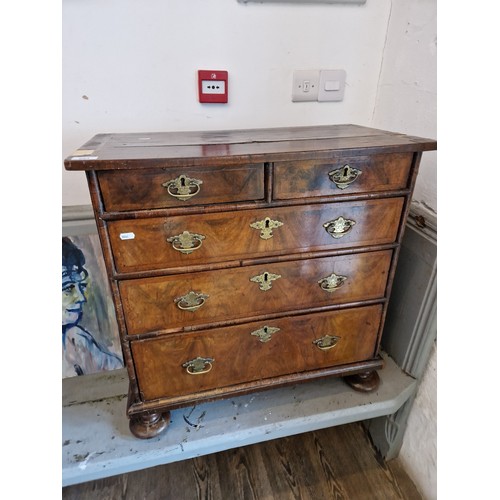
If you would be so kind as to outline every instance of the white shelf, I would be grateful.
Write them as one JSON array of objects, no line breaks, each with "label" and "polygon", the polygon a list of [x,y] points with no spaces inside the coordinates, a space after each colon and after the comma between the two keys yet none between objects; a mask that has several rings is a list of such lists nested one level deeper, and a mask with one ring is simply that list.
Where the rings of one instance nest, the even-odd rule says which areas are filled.
[{"label": "white shelf", "polygon": [[66,486],[147,468],[291,435],[395,413],[414,392],[416,381],[404,373],[388,356],[383,354],[386,365],[379,373],[381,380],[380,388],[373,393],[366,394],[353,391],[339,378],[329,378],[180,409],[171,412],[171,423],[165,432],[156,438],[141,441],[130,434],[126,413],[128,382],[125,369],[91,376],[63,379],[62,438],[62,485]]}]

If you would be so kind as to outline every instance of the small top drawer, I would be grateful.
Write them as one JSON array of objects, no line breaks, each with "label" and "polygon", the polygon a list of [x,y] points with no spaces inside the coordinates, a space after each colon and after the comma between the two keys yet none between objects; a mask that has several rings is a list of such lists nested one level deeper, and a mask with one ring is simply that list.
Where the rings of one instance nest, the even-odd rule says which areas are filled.
[{"label": "small top drawer", "polygon": [[274,199],[278,200],[309,197],[329,196],[358,193],[387,191],[406,188],[412,160],[412,153],[404,153],[400,154],[380,154],[365,156],[351,156],[339,157],[333,160],[307,160],[275,163],[274,186]]},{"label": "small top drawer", "polygon": [[218,167],[209,169],[192,167],[138,170],[126,171],[98,171],[98,177],[106,211],[125,211],[179,207],[206,204],[260,200],[264,198],[264,164],[250,164],[241,166]]}]

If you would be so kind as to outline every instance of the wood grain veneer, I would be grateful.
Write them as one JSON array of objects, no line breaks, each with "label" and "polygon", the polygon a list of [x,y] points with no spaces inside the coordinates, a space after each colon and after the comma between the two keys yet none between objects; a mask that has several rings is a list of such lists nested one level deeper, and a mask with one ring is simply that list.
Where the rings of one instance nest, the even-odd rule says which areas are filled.
[{"label": "wood grain veneer", "polygon": [[[86,171],[96,220],[114,300],[124,357],[130,380],[128,412],[132,434],[147,439],[163,431],[168,423],[168,409],[325,376],[343,376],[358,390],[373,390],[378,385],[376,371],[383,366],[378,350],[401,240],[422,152],[436,149],[436,141],[353,125],[248,130],[120,134],[98,134],[65,160],[66,169]],[[250,333],[265,326],[280,328],[280,332],[264,343]],[[330,336],[338,337],[334,346],[322,351],[312,341]],[[198,358],[214,359],[187,365],[183,364]],[[263,235],[261,226],[253,227],[258,221],[267,223]]]}]

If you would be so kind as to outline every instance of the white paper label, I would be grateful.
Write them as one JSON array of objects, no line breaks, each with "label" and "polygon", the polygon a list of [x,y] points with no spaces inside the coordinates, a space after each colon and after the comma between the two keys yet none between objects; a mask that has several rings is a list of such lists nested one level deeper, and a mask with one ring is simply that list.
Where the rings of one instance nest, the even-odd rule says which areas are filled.
[{"label": "white paper label", "polygon": [[98,158],[98,156],[74,156],[70,158],[72,161],[79,160],[97,160]]},{"label": "white paper label", "polygon": [[120,239],[123,240],[128,240],[133,239],[135,238],[135,234],[133,232],[129,232],[127,233],[120,233]]}]

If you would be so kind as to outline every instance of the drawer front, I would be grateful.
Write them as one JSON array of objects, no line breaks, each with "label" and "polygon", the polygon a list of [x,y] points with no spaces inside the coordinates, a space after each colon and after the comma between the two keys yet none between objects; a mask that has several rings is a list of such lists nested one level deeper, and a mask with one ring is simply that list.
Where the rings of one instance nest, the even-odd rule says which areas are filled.
[{"label": "drawer front", "polygon": [[254,164],[240,167],[218,167],[213,169],[193,168],[195,167],[126,171],[102,171],[98,173],[99,184],[103,196],[105,211],[123,211],[179,207],[204,204],[260,200],[264,198],[264,164]]},{"label": "drawer front", "polygon": [[408,184],[408,178],[412,160],[412,153],[402,154],[382,154],[367,156],[359,156],[345,157],[333,160],[316,160],[281,162],[275,163],[274,184],[274,199],[280,200],[307,197],[329,196],[358,193],[387,191],[406,188]]},{"label": "drawer front", "polygon": [[[293,373],[297,373],[365,360],[373,357],[381,316],[381,305],[272,320],[264,323],[260,322],[192,333],[176,334],[148,340],[131,342],[131,346],[140,390],[145,400],[153,400],[165,397],[174,397]],[[190,363],[197,358],[204,358]]]},{"label": "drawer front", "polygon": [[128,335],[200,325],[235,319],[332,305],[384,297],[392,250],[357,254],[268,264],[236,268],[142,279],[124,280],[119,283],[126,321]]},{"label": "drawer front", "polygon": [[[119,272],[136,272],[226,261],[278,255],[286,253],[295,253],[390,243],[396,239],[404,198],[389,198],[377,200],[302,206],[243,211],[181,216],[134,220],[111,221],[108,225],[116,267]],[[340,218],[354,223],[339,224]]]}]

